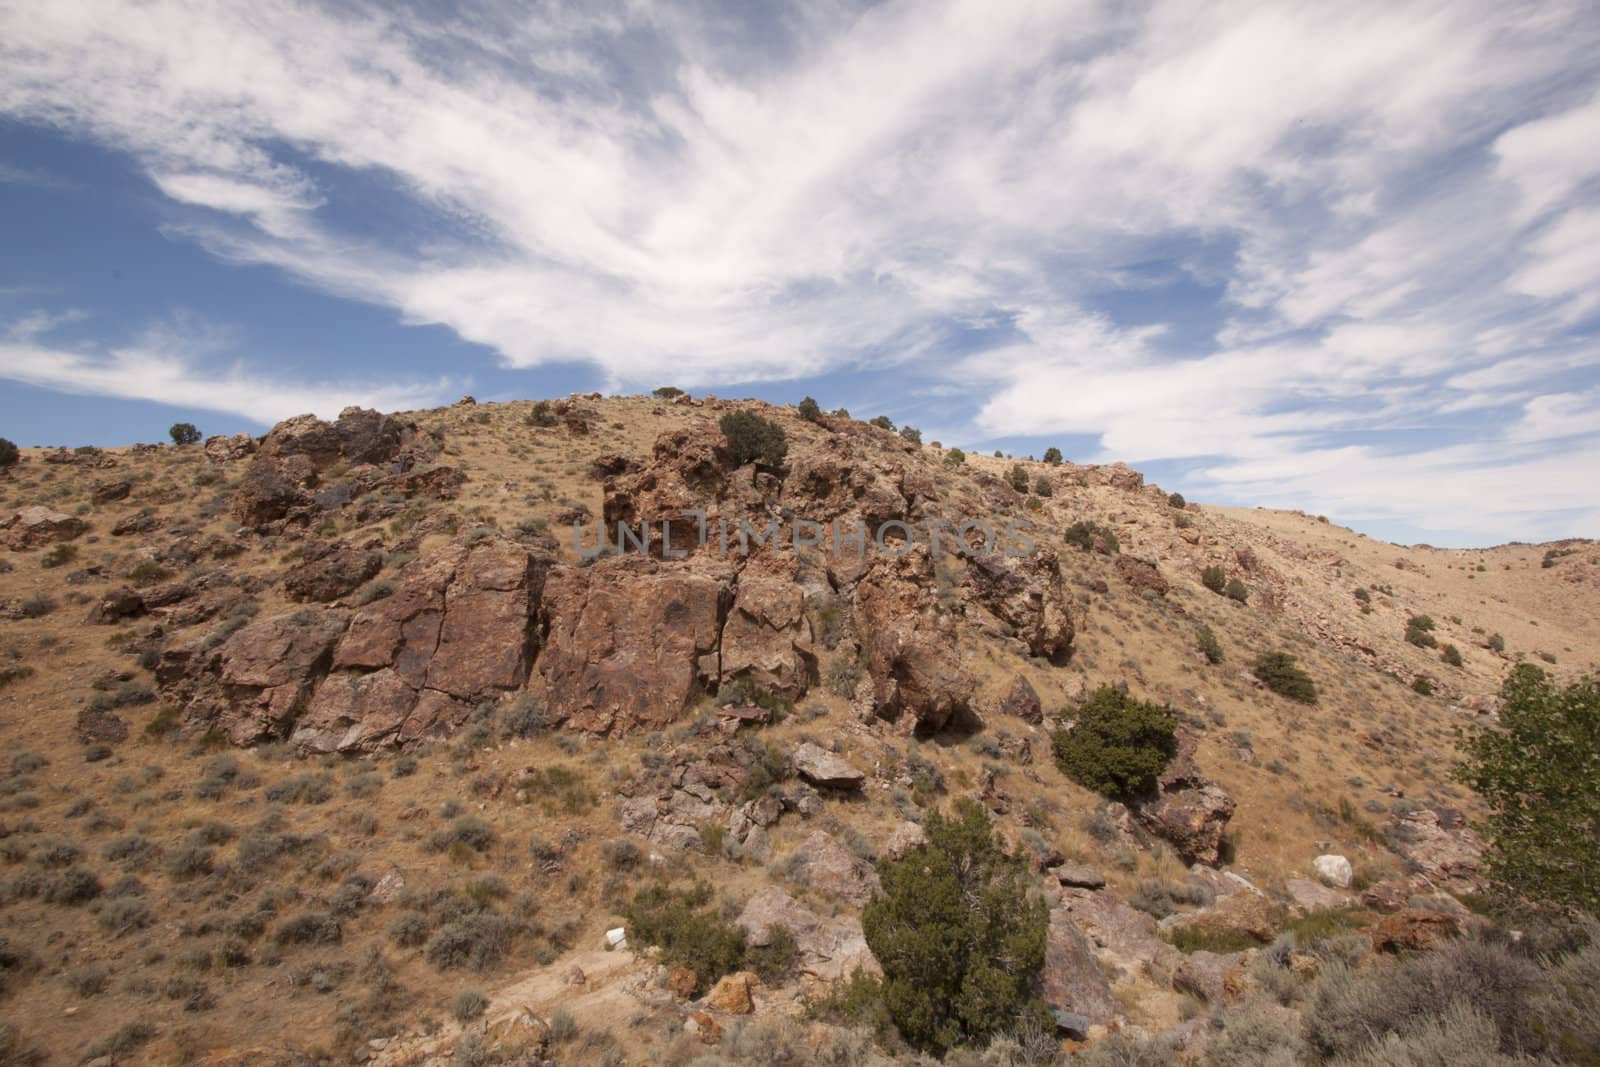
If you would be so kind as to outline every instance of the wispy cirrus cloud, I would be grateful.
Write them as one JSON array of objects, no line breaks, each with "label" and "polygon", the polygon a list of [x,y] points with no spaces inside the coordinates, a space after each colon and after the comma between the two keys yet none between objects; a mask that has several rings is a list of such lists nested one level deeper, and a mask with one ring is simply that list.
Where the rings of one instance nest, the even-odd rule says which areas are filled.
[{"label": "wispy cirrus cloud", "polygon": [[[1600,17],[1585,3],[1111,4],[839,3],[776,16],[755,6],[473,5],[445,24],[405,7],[156,2],[138,8],[70,0],[40,8],[0,3],[0,115],[59,125],[133,154],[182,217],[171,230],[233,261],[271,265],[316,288],[393,309],[404,322],[444,325],[517,367],[589,361],[616,387],[770,381],[897,365],[950,427],[990,439],[1095,434],[1103,457],[1185,461],[1198,485],[1241,497],[1436,523],[1459,501],[1436,483],[1516,473],[1517,509],[1457,516],[1454,529],[1545,531],[1572,520],[1571,461],[1548,459],[1557,428],[1567,457],[1592,455],[1596,293],[1600,293],[1600,164],[1587,146],[1600,126]],[[376,237],[349,225],[341,178],[377,179],[413,208],[415,225]],[[1207,302],[1202,326],[1162,306],[1177,295]]]}]

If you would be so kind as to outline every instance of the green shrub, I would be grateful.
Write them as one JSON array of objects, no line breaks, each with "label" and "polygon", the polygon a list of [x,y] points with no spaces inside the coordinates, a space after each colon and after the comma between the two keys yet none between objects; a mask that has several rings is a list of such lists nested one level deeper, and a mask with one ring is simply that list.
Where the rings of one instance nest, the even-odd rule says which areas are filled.
[{"label": "green shrub", "polygon": [[1043,462],[1052,466],[1061,464],[1063,460],[1063,455],[1060,449],[1052,445],[1043,452]]},{"label": "green shrub", "polygon": [[652,395],[657,398],[666,399],[672,399],[680,396],[685,395],[685,391],[680,388],[672,386],[662,386],[654,389]]},{"label": "green shrub", "polygon": [[336,944],[342,939],[342,928],[337,918],[325,912],[307,911],[298,914],[280,924],[273,934],[273,940],[279,944]]},{"label": "green shrub", "polygon": [[1502,895],[1562,909],[1600,913],[1600,791],[1600,776],[1596,772],[1596,753],[1600,753],[1600,679],[1590,677],[1560,688],[1541,669],[1526,664],[1515,667],[1502,687],[1503,704],[1497,722],[1462,736],[1459,743],[1463,759],[1452,775],[1478,793],[1490,812],[1484,823],[1489,876]]},{"label": "green shrub", "polygon": [[1047,476],[1040,474],[1034,482],[1033,491],[1036,496],[1047,498],[1053,496],[1053,485]]},{"label": "green shrub", "polygon": [[770,987],[780,987],[793,976],[799,956],[798,945],[794,934],[787,926],[772,924],[765,932],[763,945],[747,945],[745,956],[745,965]]},{"label": "green shrub", "polygon": [[1426,675],[1418,675],[1414,680],[1411,687],[1417,693],[1424,696],[1431,696],[1433,692],[1433,688],[1431,680]]},{"label": "green shrub", "polygon": [[20,455],[19,450],[15,443],[5,438],[0,438],[0,469],[11,467],[19,461]]},{"label": "green shrub", "polygon": [[1230,599],[1242,604],[1247,602],[1249,593],[1248,588],[1243,581],[1238,578],[1232,578],[1227,583],[1223,593]]},{"label": "green shrub", "polygon": [[1013,465],[1009,473],[1009,480],[1014,490],[1025,495],[1029,489],[1029,479],[1027,470],[1021,463]]},{"label": "green shrub", "polygon": [[486,821],[476,816],[464,815],[455,818],[450,826],[433,832],[427,839],[426,846],[429,851],[443,852],[458,844],[477,852],[486,852],[491,846],[495,837],[492,826]]},{"label": "green shrub", "polygon": [[1071,729],[1059,729],[1053,733],[1052,745],[1057,765],[1063,773],[1085,787],[1110,797],[1135,796],[1149,792],[1175,751],[1177,717],[1170,707],[1139,701],[1115,686],[1103,685],[1074,713],[1075,723]]},{"label": "green shrub", "polygon": [[707,906],[711,900],[710,888],[702,883],[683,891],[659,884],[639,890],[622,910],[630,940],[660,947],[662,961],[670,966],[682,966],[694,972],[700,989],[705,989],[725,975],[739,969],[743,963],[746,949],[744,931],[724,920]]},{"label": "green shrub", "polygon": [[1354,596],[1357,601],[1363,604],[1368,604],[1372,601],[1369,591],[1364,587],[1357,587],[1354,591]]},{"label": "green shrub", "polygon": [[1181,509],[1185,507],[1187,502],[1181,493],[1177,492],[1173,492],[1168,497],[1168,505],[1176,509]]},{"label": "green shrub", "polygon": [[1227,583],[1227,578],[1225,572],[1221,566],[1209,565],[1202,570],[1201,581],[1204,587],[1213,592],[1219,594],[1223,593]]},{"label": "green shrub", "polygon": [[922,438],[921,431],[914,427],[908,425],[901,428],[899,432],[900,436],[905,440],[918,445],[922,444]]},{"label": "green shrub", "polygon": [[787,452],[786,434],[778,423],[752,412],[739,410],[725,413],[719,421],[719,427],[727,440],[730,456],[735,465],[740,466],[753,462],[769,468],[781,467]]},{"label": "green shrub", "polygon": [[869,425],[893,432],[896,428],[893,421],[887,416],[881,415],[869,420]]},{"label": "green shrub", "polygon": [[818,403],[813,397],[805,396],[797,407],[797,413],[804,420],[815,423],[820,421],[822,417],[822,412]]},{"label": "green shrub", "polygon": [[1251,668],[1254,674],[1267,688],[1281,696],[1306,704],[1315,704],[1318,698],[1314,682],[1308,674],[1297,665],[1296,657],[1283,651],[1261,653]]},{"label": "green shrub", "polygon": [[41,557],[41,565],[46,568],[56,568],[76,560],[79,554],[77,546],[59,542]]},{"label": "green shrub", "polygon": [[1208,624],[1202,624],[1197,631],[1198,647],[1209,663],[1214,665],[1222,662],[1224,657],[1223,650],[1217,636]]},{"label": "green shrub", "polygon": [[1120,544],[1114,532],[1109,527],[1089,521],[1079,520],[1070,525],[1063,534],[1063,542],[1086,551],[1103,550],[1106,554],[1113,555],[1120,551]]},{"label": "green shrub", "polygon": [[953,447],[946,452],[943,458],[943,462],[949,466],[959,466],[965,464],[966,456],[962,449]]},{"label": "green shrub", "polygon": [[1408,642],[1418,647],[1431,648],[1437,647],[1437,641],[1432,632],[1435,627],[1435,623],[1428,615],[1412,616],[1407,622],[1405,638]]},{"label": "green shrub", "polygon": [[481,991],[470,989],[458,991],[453,997],[451,1003],[451,1013],[457,1021],[466,1022],[479,1018],[487,1011],[488,999]]},{"label": "green shrub", "polygon": [[1496,633],[1489,636],[1487,643],[1487,647],[1491,650],[1497,653],[1504,653],[1506,646],[1505,640],[1501,634]]},{"label": "green shrub", "polygon": [[497,964],[508,953],[516,933],[516,927],[505,917],[485,912],[476,912],[457,917],[446,922],[429,938],[424,949],[424,957],[437,969],[468,969],[481,972]]},{"label": "green shrub", "polygon": [[1043,900],[1030,897],[1026,862],[1004,850],[995,837],[988,812],[976,800],[962,798],[949,818],[934,810],[925,822],[926,840],[899,859],[878,864],[883,890],[863,908],[862,923],[866,941],[883,968],[882,1000],[902,1037],[918,1048],[941,1052],[959,1045],[980,1043],[1048,1013],[1029,990],[1044,961],[1048,909]]},{"label": "green shrub", "polygon": [[169,435],[174,445],[189,445],[201,441],[201,432],[194,424],[187,422],[179,422],[172,425],[169,429]]},{"label": "green shrub", "polygon": [[548,428],[556,426],[559,420],[554,412],[553,407],[550,401],[541,399],[533,403],[525,420],[528,426],[540,428]]}]

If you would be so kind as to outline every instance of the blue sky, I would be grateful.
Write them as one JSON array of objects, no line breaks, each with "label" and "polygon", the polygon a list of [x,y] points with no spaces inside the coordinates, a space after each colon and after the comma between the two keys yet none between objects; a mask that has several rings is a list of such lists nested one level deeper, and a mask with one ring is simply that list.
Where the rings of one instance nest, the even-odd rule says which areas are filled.
[{"label": "blue sky", "polygon": [[1423,3],[817,3],[789,11],[749,4],[348,4],[0,2],[0,434],[27,445],[157,440],[177,418],[223,433],[358,402],[387,409],[598,390],[640,392],[660,384],[889,415],[947,443],[1027,454],[1056,443],[1076,461],[1125,460],[1200,501],[1304,508],[1389,539],[1461,545],[1600,535],[1600,82],[1600,13],[1591,4]]}]

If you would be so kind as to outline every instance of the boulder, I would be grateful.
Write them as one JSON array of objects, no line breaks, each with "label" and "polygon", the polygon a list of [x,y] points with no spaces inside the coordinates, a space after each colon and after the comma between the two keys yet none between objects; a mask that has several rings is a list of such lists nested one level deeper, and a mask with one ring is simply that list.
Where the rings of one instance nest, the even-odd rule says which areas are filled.
[{"label": "boulder", "polygon": [[1424,809],[1409,812],[1394,819],[1385,829],[1385,836],[1390,847],[1437,888],[1453,893],[1477,893],[1484,887],[1481,875],[1483,842],[1459,813],[1447,808]]},{"label": "boulder", "polygon": [[310,507],[314,502],[308,487],[316,471],[310,460],[303,456],[292,456],[280,460],[258,454],[246,471],[230,501],[230,513],[233,519],[248,528],[256,528],[285,519],[295,510]]},{"label": "boulder", "polygon": [[1340,889],[1350,888],[1354,877],[1353,868],[1348,859],[1341,855],[1325,854],[1317,856],[1313,863],[1313,868],[1317,877],[1324,885]]},{"label": "boulder", "polygon": [[1285,881],[1285,890],[1292,902],[1293,910],[1301,914],[1305,914],[1348,907],[1354,902],[1349,895],[1338,891],[1318,882],[1301,878],[1290,878]]},{"label": "boulder", "polygon": [[1169,583],[1161,574],[1155,563],[1124,554],[1119,554],[1116,559],[1115,568],[1120,576],[1139,593],[1165,597],[1169,590]]},{"label": "boulder", "polygon": [[251,435],[241,432],[230,436],[214,435],[206,439],[203,446],[204,455],[212,463],[221,464],[246,458],[254,454],[257,448],[256,441]]},{"label": "boulder", "polygon": [[760,889],[749,898],[735,923],[746,932],[748,943],[759,948],[769,944],[770,932],[774,926],[788,929],[795,938],[801,972],[825,980],[835,980],[848,977],[858,969],[869,975],[881,975],[881,969],[866,944],[859,920],[847,914],[823,919],[780,888],[768,885]]},{"label": "boulder", "polygon": [[674,723],[715,674],[724,586],[717,578],[680,566],[669,566],[634,555],[601,560],[588,567],[555,567],[545,584],[544,603],[548,623],[547,646],[539,659],[551,720],[588,732],[620,736],[640,728],[657,728]]},{"label": "boulder", "polygon": [[130,495],[132,488],[132,482],[125,480],[119,480],[108,482],[98,482],[93,485],[90,494],[90,502],[95,505],[101,505],[125,499]]},{"label": "boulder", "polygon": [[1022,674],[1017,674],[999,708],[1002,713],[1012,715],[1031,723],[1040,723],[1043,719],[1042,704],[1037,692],[1028,680]]},{"label": "boulder", "polygon": [[857,638],[866,655],[875,715],[902,723],[906,732],[937,732],[969,709],[976,685],[955,656],[954,620],[937,609],[931,561],[924,546],[914,546],[901,556],[877,559],[856,588],[854,615]]},{"label": "boulder", "polygon": [[378,574],[383,564],[383,553],[340,546],[316,559],[300,563],[289,570],[283,580],[285,594],[291,601],[331,601],[347,595]]},{"label": "boulder", "polygon": [[1026,644],[1031,655],[1058,661],[1070,651],[1075,631],[1058,557],[1052,548],[1039,548],[1030,556],[1010,556],[998,551],[970,558],[966,579],[974,597],[984,608],[1012,627],[1017,637]]},{"label": "boulder", "polygon": [[802,696],[817,672],[817,659],[801,590],[797,582],[798,560],[793,556],[764,551],[752,557],[738,573],[732,604],[721,632],[721,684],[740,681],[761,690],[792,698]]},{"label": "boulder", "polygon": [[730,1014],[750,1014],[755,1009],[751,990],[757,983],[756,976],[749,972],[738,972],[721,977],[705,997],[704,1004],[707,1009]]},{"label": "boulder", "polygon": [[36,505],[20,509],[4,520],[0,520],[0,538],[9,549],[23,551],[50,544],[71,541],[82,535],[88,528],[84,521],[74,516],[42,506]]},{"label": "boulder", "polygon": [[818,830],[807,837],[783,862],[788,877],[795,882],[817,892],[842,900],[858,907],[864,905],[880,888],[879,878],[872,864],[857,856],[825,831]]},{"label": "boulder", "polygon": [[818,786],[846,789],[859,788],[865,779],[865,775],[846,760],[810,741],[800,744],[793,754],[792,761],[795,769],[802,777]]},{"label": "boulder", "polygon": [[1051,1010],[1069,1012],[1086,1017],[1090,1023],[1106,1024],[1118,1011],[1118,1005],[1088,939],[1075,923],[1069,910],[1059,907],[1051,911],[1046,937],[1046,956],[1038,980],[1040,996]]},{"label": "boulder", "polygon": [[1163,928],[1181,929],[1226,940],[1239,934],[1264,944],[1273,940],[1280,930],[1284,917],[1284,909],[1263,894],[1248,889],[1241,889],[1218,899],[1211,906],[1192,913],[1171,916],[1161,924]]},{"label": "boulder", "polygon": [[926,842],[925,830],[920,824],[904,820],[892,830],[881,849],[882,855],[891,860],[899,859],[912,850]]},{"label": "boulder", "polygon": [[1226,826],[1235,810],[1235,803],[1229,794],[1200,772],[1194,760],[1195,742],[1189,735],[1180,733],[1176,752],[1159,777],[1155,796],[1138,802],[1135,812],[1140,823],[1153,834],[1169,843],[1187,863],[1199,862],[1214,866],[1221,861]]},{"label": "boulder", "polygon": [[467,474],[458,468],[446,465],[438,465],[409,471],[386,478],[377,486],[380,491],[397,493],[409,499],[420,497],[441,500],[452,500],[458,497],[461,489],[468,480]]},{"label": "boulder", "polygon": [[1192,994],[1207,1004],[1219,1005],[1225,1000],[1226,978],[1240,957],[1237,953],[1221,954],[1200,950],[1185,955],[1175,966],[1172,973],[1172,985],[1175,990]]},{"label": "boulder", "polygon": [[1408,908],[1382,918],[1373,930],[1373,947],[1375,952],[1421,951],[1432,947],[1439,942],[1459,936],[1462,928],[1460,920],[1454,915],[1443,912]]},{"label": "boulder", "polygon": [[1093,890],[1104,889],[1107,879],[1101,870],[1090,865],[1077,863],[1066,863],[1052,869],[1050,873],[1055,877],[1060,885]]},{"label": "boulder", "polygon": [[138,617],[146,613],[147,607],[145,600],[139,593],[129,587],[123,587],[106,592],[91,608],[86,619],[90,624],[112,624],[126,619]]}]

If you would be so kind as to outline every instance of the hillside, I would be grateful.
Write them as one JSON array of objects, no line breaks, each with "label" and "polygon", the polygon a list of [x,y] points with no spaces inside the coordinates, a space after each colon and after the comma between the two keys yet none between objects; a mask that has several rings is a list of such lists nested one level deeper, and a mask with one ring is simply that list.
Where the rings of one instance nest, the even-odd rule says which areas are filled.
[{"label": "hillside", "polygon": [[[1021,461],[1027,493],[1012,487],[1013,459],[950,452],[863,422],[739,400],[588,396],[285,422],[263,438],[212,438],[203,445],[28,451],[0,480],[0,766],[0,1014],[56,1064],[109,1053],[122,1062],[473,1062],[459,1050],[537,1045],[558,1062],[686,1063],[739,1026],[738,995],[707,1006],[637,944],[606,950],[629,896],[655,876],[710,885],[725,914],[759,940],[773,921],[797,932],[798,968],[754,989],[754,1015],[813,1048],[846,1040],[803,1010],[857,965],[873,967],[857,917],[877,878],[867,860],[910,848],[928,809],[976,796],[1031,866],[1052,909],[1049,1005],[1084,1021],[1064,1036],[1092,1045],[1111,1033],[1168,1033],[1229,996],[1237,977],[1291,917],[1334,910],[1364,930],[1426,902],[1463,924],[1479,887],[1472,796],[1448,779],[1457,728],[1493,715],[1502,678],[1520,660],[1571,679],[1600,665],[1600,545],[1581,541],[1462,550],[1386,545],[1316,516],[1175,502],[1128,467]],[[1066,778],[1051,757],[1051,730],[1104,683],[1178,711],[1180,750],[1148,803],[1114,804]],[[732,525],[855,524],[1029,521],[1036,552],[1015,557],[912,546],[729,552],[701,544],[687,507]],[[788,436],[781,470],[737,464],[717,423],[730,410],[771,416]],[[1315,704],[1276,695],[1251,670],[1261,654],[1289,652],[1316,685]],[[585,554],[618,523],[653,522],[649,553]],[[1330,853],[1351,861],[1351,884],[1327,886],[1312,864]],[[1244,586],[1238,598],[1206,588],[1206,567]],[[452,1013],[462,990],[484,993],[487,1011]],[[1201,653],[1201,628],[1215,633],[1220,663]]]}]

